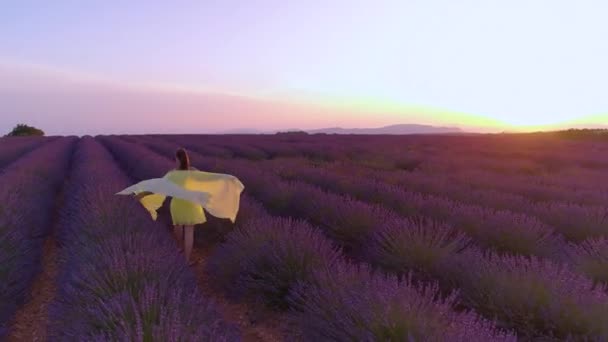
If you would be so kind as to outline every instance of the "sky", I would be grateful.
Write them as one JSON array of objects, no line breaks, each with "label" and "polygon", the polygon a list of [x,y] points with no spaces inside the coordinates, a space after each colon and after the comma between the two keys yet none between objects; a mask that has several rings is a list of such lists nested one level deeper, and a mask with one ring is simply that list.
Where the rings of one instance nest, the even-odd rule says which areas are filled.
[{"label": "sky", "polygon": [[244,128],[260,130],[333,127],[377,127],[390,124],[413,123],[461,127],[471,131],[529,130],[608,125],[608,44],[604,44],[608,33],[608,3],[601,0],[458,0],[378,0],[361,1],[331,0],[281,1],[277,0],[221,1],[58,1],[3,0],[0,15],[0,134],[21,122],[38,126],[50,134],[197,133],[210,133]]}]

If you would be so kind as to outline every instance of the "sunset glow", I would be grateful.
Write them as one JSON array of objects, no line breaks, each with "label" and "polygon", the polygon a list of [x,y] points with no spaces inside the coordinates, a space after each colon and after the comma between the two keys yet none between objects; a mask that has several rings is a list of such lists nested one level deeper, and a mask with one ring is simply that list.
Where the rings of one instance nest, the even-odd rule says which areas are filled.
[{"label": "sunset glow", "polygon": [[332,127],[376,127],[404,122],[459,127],[473,131],[521,131],[575,127],[601,127],[608,124],[608,97],[604,94],[608,77],[608,45],[603,43],[608,32],[605,16],[608,6],[601,1],[523,1],[496,2],[435,0],[431,1],[310,1],[295,3],[268,0],[258,1],[194,2],[88,2],[80,6],[70,2],[9,1],[0,14],[0,130],[5,131],[20,121],[39,125],[56,134],[109,132],[174,132],[207,133],[244,128],[260,130]]}]

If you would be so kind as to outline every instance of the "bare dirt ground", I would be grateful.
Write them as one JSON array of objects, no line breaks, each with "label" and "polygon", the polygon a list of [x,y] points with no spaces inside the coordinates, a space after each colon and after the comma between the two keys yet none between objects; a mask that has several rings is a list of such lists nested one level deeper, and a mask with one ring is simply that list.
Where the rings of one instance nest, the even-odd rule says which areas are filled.
[{"label": "bare dirt ground", "polygon": [[37,277],[32,287],[30,300],[16,313],[12,325],[7,341],[29,341],[34,342],[47,340],[48,314],[48,307],[55,295],[56,289],[55,279],[57,274],[57,252],[58,248],[53,238],[47,238],[44,244],[42,259],[42,271]]}]

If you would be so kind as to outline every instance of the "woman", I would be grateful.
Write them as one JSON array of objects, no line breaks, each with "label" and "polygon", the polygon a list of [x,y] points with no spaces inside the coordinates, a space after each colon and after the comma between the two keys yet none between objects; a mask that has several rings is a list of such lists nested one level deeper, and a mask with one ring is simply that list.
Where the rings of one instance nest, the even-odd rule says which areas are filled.
[{"label": "woman", "polygon": [[189,262],[192,250],[194,237],[194,225],[206,222],[205,210],[214,217],[229,219],[234,223],[239,209],[240,196],[245,187],[240,180],[232,175],[199,171],[191,167],[188,155],[184,149],[180,148],[175,155],[177,167],[167,173],[164,177],[144,180],[117,193],[117,195],[129,195],[134,194],[139,201],[149,212],[153,220],[157,220],[157,211],[162,205],[167,196],[172,197],[170,208],[174,233],[179,245],[183,242],[183,249],[186,258]]},{"label": "woman", "polygon": [[[177,198],[172,198],[170,205],[170,210],[172,218],[174,234],[178,244],[183,241],[186,260],[190,260],[190,256],[192,251],[194,236],[194,225],[206,222],[206,218],[202,206],[198,204],[185,200]],[[177,165],[177,170],[197,170],[191,167],[189,157],[185,149],[181,148],[177,150],[175,157]],[[165,177],[181,187],[185,186],[185,178],[176,177],[174,172],[170,171]]]},{"label": "woman", "polygon": [[[170,205],[170,210],[172,219],[174,236],[178,244],[183,244],[183,249],[186,259],[190,265],[195,265],[195,261],[189,262],[193,246],[194,234],[194,225],[206,222],[205,214],[201,205],[179,198],[172,198]],[[190,159],[185,149],[181,148],[175,153],[176,169],[170,171],[163,177],[182,187],[186,187],[187,178],[176,176],[178,175],[175,171],[198,170],[190,166]],[[144,197],[153,194],[149,192],[143,192],[135,196],[139,201]]]}]

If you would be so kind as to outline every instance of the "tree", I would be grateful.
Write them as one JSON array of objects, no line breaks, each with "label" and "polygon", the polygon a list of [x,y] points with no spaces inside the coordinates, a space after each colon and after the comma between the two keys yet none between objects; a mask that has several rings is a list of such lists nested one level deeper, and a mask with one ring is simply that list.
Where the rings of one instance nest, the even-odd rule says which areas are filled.
[{"label": "tree", "polygon": [[43,136],[45,135],[44,131],[41,130],[37,128],[23,124],[19,124],[6,136]]},{"label": "tree", "polygon": [[302,136],[307,135],[309,134],[305,131],[287,131],[283,132],[279,131],[280,132],[276,132],[275,135],[286,136]]}]

